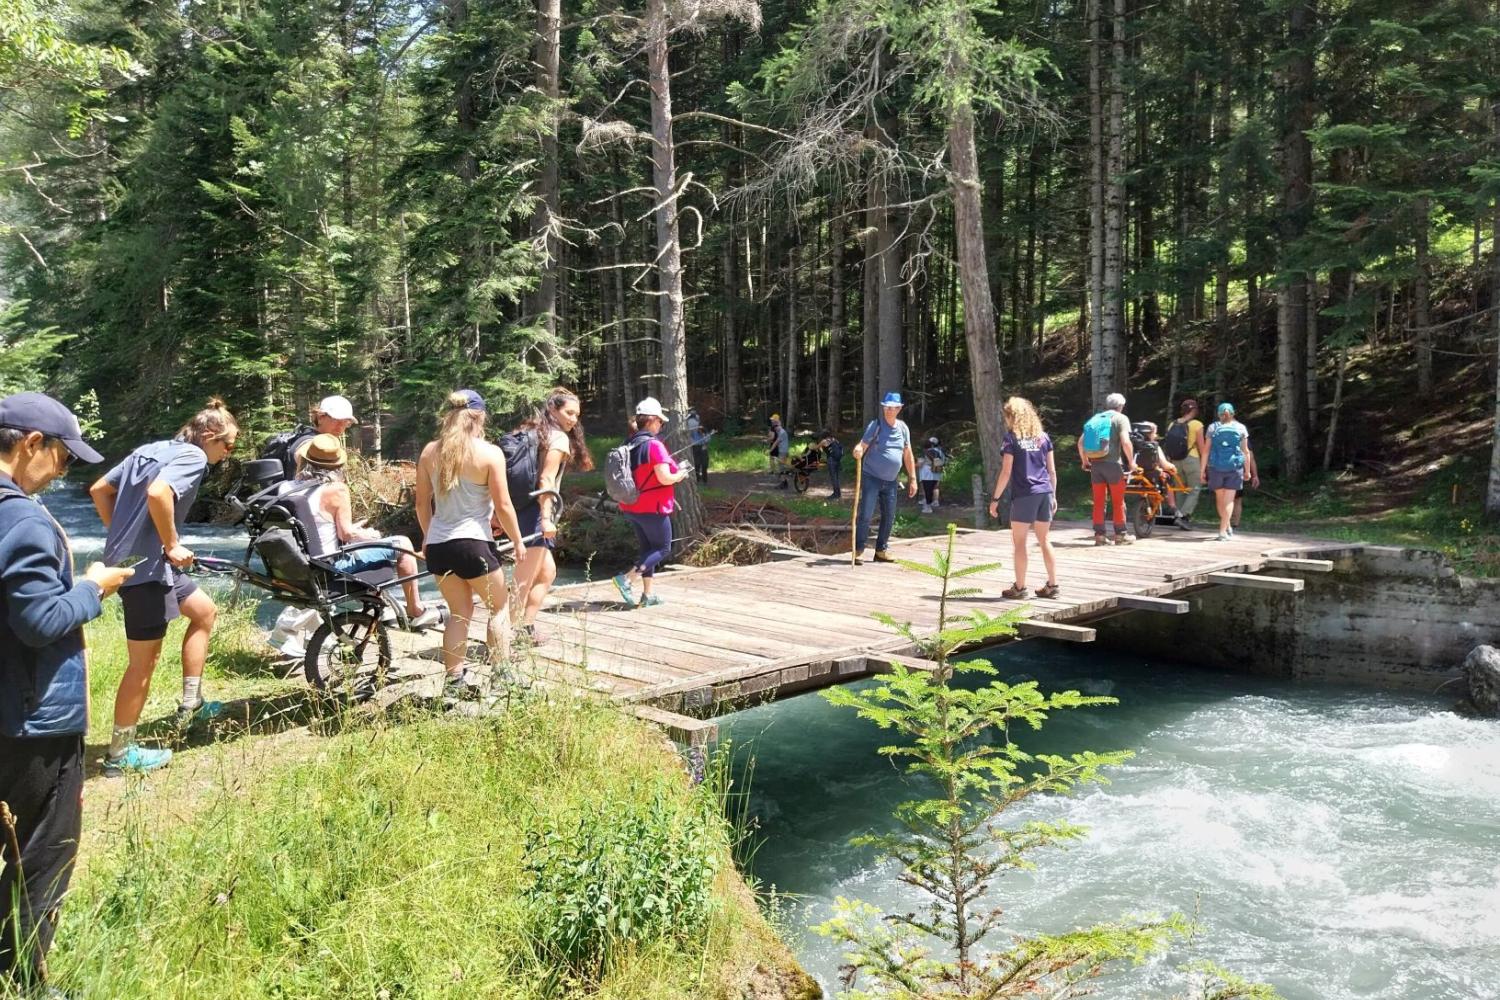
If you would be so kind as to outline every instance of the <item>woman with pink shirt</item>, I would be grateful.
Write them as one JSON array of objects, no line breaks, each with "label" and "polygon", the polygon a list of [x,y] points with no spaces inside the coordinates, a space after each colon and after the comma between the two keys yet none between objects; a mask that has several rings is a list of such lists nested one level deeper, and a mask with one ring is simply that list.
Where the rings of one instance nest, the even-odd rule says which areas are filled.
[{"label": "woman with pink shirt", "polygon": [[638,559],[632,569],[612,579],[627,606],[637,606],[633,583],[638,579],[642,592],[638,607],[658,606],[664,602],[651,593],[655,570],[670,554],[672,539],[670,515],[675,509],[675,485],[690,474],[690,468],[680,468],[657,436],[667,420],[665,411],[654,397],[646,397],[636,407],[635,433],[630,437],[632,472],[640,494],[636,501],[619,506],[636,533],[639,545]]}]

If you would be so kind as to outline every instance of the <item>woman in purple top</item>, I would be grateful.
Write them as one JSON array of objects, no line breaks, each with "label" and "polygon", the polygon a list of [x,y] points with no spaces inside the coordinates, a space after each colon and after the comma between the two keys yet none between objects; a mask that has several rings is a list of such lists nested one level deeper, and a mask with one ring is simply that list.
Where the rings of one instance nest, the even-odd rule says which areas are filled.
[{"label": "woman in purple top", "polygon": [[1011,491],[1010,515],[1016,576],[1014,585],[1001,593],[1003,597],[1016,600],[1027,596],[1027,537],[1030,530],[1036,533],[1047,574],[1047,584],[1036,591],[1039,598],[1053,598],[1059,593],[1054,553],[1049,537],[1050,524],[1057,507],[1055,496],[1056,473],[1053,446],[1032,403],[1014,395],[1004,403],[1003,413],[1008,429],[1004,442],[1002,464],[989,508],[991,517],[998,516],[999,496],[1008,483]]}]

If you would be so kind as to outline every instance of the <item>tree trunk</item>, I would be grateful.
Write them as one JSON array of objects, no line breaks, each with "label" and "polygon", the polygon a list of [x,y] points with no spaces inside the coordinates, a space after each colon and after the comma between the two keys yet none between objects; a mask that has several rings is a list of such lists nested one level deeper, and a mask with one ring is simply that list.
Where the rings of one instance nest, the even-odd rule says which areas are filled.
[{"label": "tree trunk", "polygon": [[844,300],[845,222],[842,204],[835,202],[830,227],[831,262],[830,267],[830,323],[827,395],[824,426],[836,435],[841,428],[845,305]]},{"label": "tree trunk", "polygon": [[1108,132],[1104,206],[1105,223],[1102,335],[1102,352],[1099,360],[1100,378],[1108,386],[1106,391],[1124,392],[1127,380],[1127,355],[1123,308],[1125,202],[1124,179],[1124,84],[1126,0],[1114,0],[1109,88]]},{"label": "tree trunk", "polygon": [[[968,354],[971,384],[986,485],[995,483],[1000,469],[1005,428],[1002,413],[1002,376],[995,335],[995,319],[989,284],[984,239],[982,197],[975,144],[973,111],[967,103],[960,103],[954,108],[949,125],[948,140],[959,274],[963,297],[965,341]],[[961,74],[968,70],[954,59],[950,64]]]},{"label": "tree trunk", "polygon": [[783,426],[794,436],[796,432],[796,421],[800,405],[800,381],[799,371],[802,352],[802,339],[799,327],[798,306],[798,288],[799,244],[797,235],[792,234],[788,241],[787,302],[785,348],[785,406],[783,414]]},{"label": "tree trunk", "polygon": [[547,334],[548,342],[542,350],[551,363],[556,363],[558,242],[552,231],[554,221],[560,214],[559,176],[557,131],[558,118],[560,50],[561,0],[536,0],[536,86],[548,103],[548,125],[542,130],[537,191],[539,202],[532,215],[531,228],[533,239],[542,256],[542,266],[537,287],[532,294],[528,312],[540,320]]},{"label": "tree trunk", "polygon": [[[1492,518],[1500,518],[1500,198],[1496,198],[1493,209],[1490,278],[1491,333],[1497,343],[1496,394],[1492,452],[1485,506],[1486,513]],[[1500,101],[1495,101],[1492,107],[1492,115],[1496,144],[1500,148]]]},{"label": "tree trunk", "polygon": [[[1288,15],[1288,54],[1283,71],[1284,84],[1281,245],[1283,260],[1305,232],[1311,215],[1312,154],[1308,133],[1314,111],[1314,0],[1292,0]],[[1287,279],[1277,295],[1277,423],[1282,455],[1282,476],[1292,482],[1300,481],[1307,471],[1306,322],[1308,291],[1306,274],[1293,273]]]},{"label": "tree trunk", "polygon": [[879,326],[879,262],[874,189],[872,184],[869,194],[865,220],[866,232],[863,240],[864,256],[862,267],[862,335],[861,380],[862,396],[861,419],[863,423],[875,419],[878,405]]},{"label": "tree trunk", "polygon": [[1321,307],[1321,299],[1316,274],[1308,274],[1306,288],[1307,304],[1305,318],[1306,355],[1305,388],[1307,412],[1307,432],[1310,441],[1316,436],[1320,405],[1318,364],[1319,360],[1320,338],[1319,314]]},{"label": "tree trunk", "polygon": [[1090,335],[1091,386],[1091,406],[1098,408],[1110,390],[1107,386],[1103,364],[1104,348],[1103,314],[1104,308],[1104,197],[1105,157],[1103,120],[1102,35],[1101,0],[1089,0],[1087,10],[1089,44],[1089,272],[1087,297],[1088,328]]},{"label": "tree trunk", "polygon": [[1340,350],[1323,456],[1322,468],[1325,473],[1331,469],[1334,453],[1346,374],[1349,349],[1346,345]]},{"label": "tree trunk", "polygon": [[[645,28],[651,102],[657,255],[659,332],[661,351],[661,401],[672,418],[665,431],[669,450],[676,452],[687,445],[683,416],[689,405],[688,401],[682,260],[679,234],[669,55],[670,21],[666,0],[647,0]],[[704,523],[704,512],[693,476],[677,484],[674,532],[679,538],[699,535]]]},{"label": "tree trunk", "polygon": [[876,232],[878,289],[878,375],[876,395],[900,390],[904,381],[905,363],[903,336],[903,287],[901,282],[899,248],[895,223],[888,206],[887,182],[883,178],[877,180]]},{"label": "tree trunk", "polygon": [[1431,263],[1429,249],[1430,201],[1427,195],[1417,197],[1414,205],[1415,274],[1413,279],[1411,316],[1415,331],[1418,392],[1425,397],[1433,390],[1433,362],[1430,302]]},{"label": "tree trunk", "polygon": [[725,377],[724,401],[725,417],[738,420],[743,414],[741,341],[742,333],[739,314],[738,242],[732,222],[724,245],[722,265],[725,335],[724,359]]}]

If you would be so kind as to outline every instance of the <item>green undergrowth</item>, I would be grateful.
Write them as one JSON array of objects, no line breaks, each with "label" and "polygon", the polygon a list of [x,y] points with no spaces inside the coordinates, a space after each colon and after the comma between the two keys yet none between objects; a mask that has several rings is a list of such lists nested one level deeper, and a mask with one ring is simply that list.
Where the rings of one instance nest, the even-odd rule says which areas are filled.
[{"label": "green undergrowth", "polygon": [[737,984],[761,968],[791,967],[729,861],[731,834],[712,784],[692,790],[654,732],[605,705],[534,700],[493,721],[420,716],[345,729],[299,762],[264,760],[258,773],[244,773],[226,747],[222,781],[184,818],[185,810],[154,797],[151,781],[138,783],[122,798],[119,830],[96,848],[75,883],[52,961],[58,985],[82,1000],[128,1000],[159,996],[398,998],[534,998],[575,995],[633,1000],[740,996]]}]

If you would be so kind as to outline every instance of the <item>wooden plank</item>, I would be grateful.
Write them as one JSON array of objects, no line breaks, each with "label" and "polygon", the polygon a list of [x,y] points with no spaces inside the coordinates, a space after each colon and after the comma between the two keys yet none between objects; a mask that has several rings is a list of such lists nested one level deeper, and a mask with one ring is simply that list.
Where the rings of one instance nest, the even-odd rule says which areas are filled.
[{"label": "wooden plank", "polygon": [[1024,637],[1037,637],[1076,642],[1093,642],[1096,637],[1096,629],[1055,622],[1027,620],[1017,624],[1017,633]]},{"label": "wooden plank", "polygon": [[867,669],[872,673],[889,673],[891,663],[898,664],[910,670],[932,673],[939,669],[939,665],[936,661],[907,655],[895,654],[882,654],[867,658]]},{"label": "wooden plank", "polygon": [[1333,560],[1325,559],[1290,557],[1268,557],[1263,564],[1266,569],[1288,570],[1308,572],[1332,572],[1334,568]]},{"label": "wooden plank", "polygon": [[1207,582],[1213,584],[1292,593],[1304,590],[1305,582],[1300,579],[1263,576],[1244,573],[1214,572],[1206,575]]},{"label": "wooden plank", "polygon": [[1118,606],[1122,608],[1170,614],[1185,614],[1189,612],[1191,606],[1186,601],[1135,594],[1121,595],[1118,599]]},{"label": "wooden plank", "polygon": [[718,725],[711,721],[692,718],[648,705],[635,705],[631,710],[633,715],[660,727],[676,742],[692,746],[700,746],[717,739]]}]

